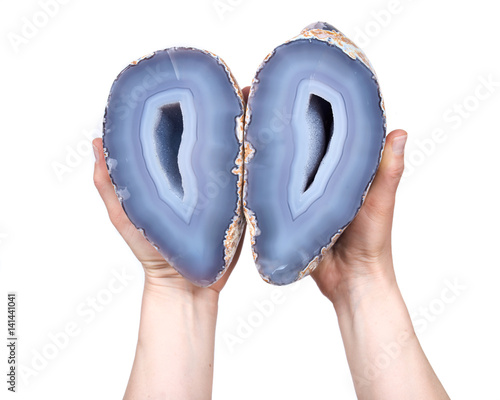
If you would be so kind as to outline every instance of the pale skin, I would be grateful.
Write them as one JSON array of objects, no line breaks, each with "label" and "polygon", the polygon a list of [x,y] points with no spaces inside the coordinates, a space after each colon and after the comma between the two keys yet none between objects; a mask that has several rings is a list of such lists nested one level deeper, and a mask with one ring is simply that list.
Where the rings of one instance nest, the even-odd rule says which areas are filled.
[{"label": "pale skin", "polygon": [[[331,301],[336,311],[355,388],[359,399],[376,400],[449,399],[420,346],[395,278],[391,247],[391,232],[396,190],[404,168],[403,151],[407,135],[405,131],[396,130],[388,134],[382,160],[371,188],[359,213],[312,275],[322,293]],[[219,295],[239,257],[240,247],[236,253],[232,263],[222,278],[211,287],[201,288],[189,283],[175,271],[133,225],[125,214],[115,193],[106,168],[101,139],[95,139],[93,143],[96,156],[94,182],[105,204],[111,221],[143,266],[145,274],[145,280],[138,341],[135,358],[124,399],[210,399],[212,390],[215,330]],[[248,87],[242,91],[247,99]]]}]

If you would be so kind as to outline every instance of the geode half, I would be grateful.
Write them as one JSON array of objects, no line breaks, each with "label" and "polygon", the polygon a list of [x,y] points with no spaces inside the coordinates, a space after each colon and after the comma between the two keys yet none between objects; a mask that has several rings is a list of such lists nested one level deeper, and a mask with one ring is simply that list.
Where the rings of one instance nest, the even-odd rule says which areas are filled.
[{"label": "geode half", "polygon": [[180,274],[199,286],[207,286],[215,282],[230,264],[245,226],[241,205],[243,181],[243,136],[244,106],[241,91],[225,63],[213,53],[192,48],[169,48],[146,56],[132,63],[121,72],[112,85],[105,115],[103,140],[109,173],[123,207],[130,220]]},{"label": "geode half", "polygon": [[385,141],[386,122],[384,105],[375,73],[364,53],[339,31],[327,23],[316,23],[307,27],[296,37],[278,47],[266,57],[253,79],[246,111],[245,138],[246,142],[244,208],[250,230],[253,253],[259,272],[264,280],[279,285],[288,284],[309,274],[319,263],[360,209],[378,167]]}]

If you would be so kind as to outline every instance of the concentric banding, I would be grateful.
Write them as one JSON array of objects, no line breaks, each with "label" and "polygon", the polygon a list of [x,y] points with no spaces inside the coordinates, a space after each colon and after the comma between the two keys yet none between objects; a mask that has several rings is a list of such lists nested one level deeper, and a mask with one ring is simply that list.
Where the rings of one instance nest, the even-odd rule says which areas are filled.
[{"label": "concentric banding", "polygon": [[215,282],[230,263],[244,228],[241,206],[243,174],[243,100],[241,92],[229,70],[220,58],[209,52],[192,48],[171,48],[156,52],[132,63],[120,73],[112,86],[105,115],[103,140],[109,173],[125,211],[132,222],[176,270],[197,285],[206,286]]},{"label": "concentric banding", "polygon": [[288,284],[310,273],[358,212],[378,167],[385,140],[386,120],[382,97],[373,68],[364,54],[340,32],[327,23],[317,23],[309,26],[298,36],[275,49],[261,64],[253,81],[247,106],[245,139],[252,154],[246,154],[246,186],[243,205],[249,222],[254,258],[263,279],[274,284]]}]

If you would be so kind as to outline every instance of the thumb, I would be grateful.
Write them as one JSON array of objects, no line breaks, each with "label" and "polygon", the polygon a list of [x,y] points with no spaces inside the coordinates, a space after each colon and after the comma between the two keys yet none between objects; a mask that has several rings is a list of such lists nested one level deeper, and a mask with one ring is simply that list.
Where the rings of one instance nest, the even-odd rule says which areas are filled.
[{"label": "thumb", "polygon": [[394,130],[387,137],[382,159],[379,166],[377,173],[365,201],[366,211],[373,219],[380,220],[381,217],[384,223],[388,217],[391,222],[394,208],[396,191],[404,170],[404,149],[407,138],[407,133],[403,130]]}]

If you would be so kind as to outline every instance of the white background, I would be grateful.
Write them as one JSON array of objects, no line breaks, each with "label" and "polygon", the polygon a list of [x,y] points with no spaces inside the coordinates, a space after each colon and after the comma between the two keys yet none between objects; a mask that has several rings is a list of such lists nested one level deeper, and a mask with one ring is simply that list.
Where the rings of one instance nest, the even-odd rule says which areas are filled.
[{"label": "white background", "polygon": [[[0,372],[0,398],[8,398],[6,378],[7,291],[18,292],[18,357],[26,371],[18,376],[18,399],[110,399],[122,397],[133,361],[138,328],[143,278],[141,267],[110,222],[92,181],[93,161],[89,137],[98,136],[109,88],[117,73],[131,61],[155,50],[183,44],[212,50],[227,62],[242,87],[249,84],[257,67],[267,53],[315,20],[327,20],[364,48],[378,74],[387,110],[389,129],[408,129],[407,169],[398,193],[394,229],[394,255],[398,280],[428,358],[452,399],[500,399],[498,384],[500,351],[499,300],[499,212],[498,208],[500,64],[498,11],[491,0],[459,1],[453,0],[301,1],[240,0],[202,1],[125,1],[69,0],[45,20],[39,1],[1,2],[0,124],[1,128],[0,163],[0,322]],[[261,281],[252,262],[247,241],[237,267],[221,296],[216,344],[214,399],[355,399],[334,310],[309,277],[298,285],[277,289]],[[12,45],[13,35],[22,35],[23,24],[34,19],[41,28],[23,43]],[[226,339],[241,332],[242,320],[256,325],[242,341],[230,346]],[[283,300],[264,316],[255,303],[278,297]],[[115,285],[121,292],[107,296],[114,274],[126,274],[125,283]],[[69,327],[75,335],[55,348],[52,338]],[[445,304],[440,297],[447,286],[455,285],[455,296]],[[88,300],[97,296],[102,311],[91,314]],[[441,131],[441,143],[430,142],[436,129]],[[466,111],[460,116],[453,108],[459,106]],[[480,82],[496,81],[489,89]]]}]

